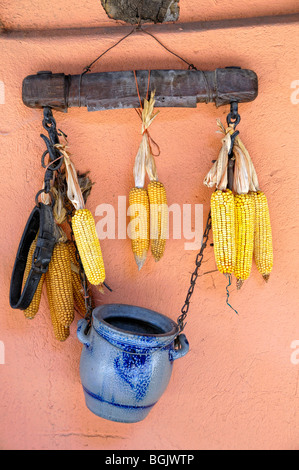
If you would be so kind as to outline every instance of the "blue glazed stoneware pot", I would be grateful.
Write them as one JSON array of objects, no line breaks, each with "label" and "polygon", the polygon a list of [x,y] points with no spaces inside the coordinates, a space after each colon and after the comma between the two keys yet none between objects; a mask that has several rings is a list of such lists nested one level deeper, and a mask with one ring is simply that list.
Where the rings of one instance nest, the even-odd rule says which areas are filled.
[{"label": "blue glazed stoneware pot", "polygon": [[[92,327],[85,333],[87,323],[85,319],[78,321],[77,337],[83,345],[80,363],[80,375],[85,397],[86,405],[90,411],[99,416],[108,420],[126,423],[134,423],[144,419],[162,395],[168,384],[171,376],[174,360],[185,355],[189,349],[188,342],[184,334],[178,335],[178,325],[167,317],[154,311],[130,305],[116,304],[102,305],[95,308],[92,314]],[[175,350],[174,341],[177,336],[179,341],[179,348]]]}]

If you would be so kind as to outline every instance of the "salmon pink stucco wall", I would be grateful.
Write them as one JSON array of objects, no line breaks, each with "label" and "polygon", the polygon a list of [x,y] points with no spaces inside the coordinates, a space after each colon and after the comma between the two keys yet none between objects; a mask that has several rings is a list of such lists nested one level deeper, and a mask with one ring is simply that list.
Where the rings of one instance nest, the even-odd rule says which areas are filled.
[{"label": "salmon pink stucco wall", "polygon": [[[226,279],[215,270],[213,248],[208,244],[190,307],[185,333],[190,343],[190,352],[175,363],[172,377],[166,392],[144,421],[134,424],[119,424],[96,417],[86,408],[79,376],[79,363],[82,346],[76,337],[77,316],[71,327],[71,337],[64,343],[57,342],[53,336],[46,296],[42,297],[40,311],[33,321],[26,320],[21,311],[11,309],[9,305],[10,278],[18,244],[43,178],[40,160],[44,147],[41,111],[26,108],[22,103],[21,90],[23,78],[40,70],[77,74],[98,55],[115,42],[118,36],[100,36],[0,39],[1,81],[0,115],[1,189],[0,273],[1,279],[0,352],[0,448],[4,450],[23,449],[187,450],[204,449],[299,449],[299,318],[298,260],[299,251],[298,186],[299,50],[298,23],[220,30],[165,33],[159,37],[170,48],[203,70],[234,65],[254,70],[259,78],[259,96],[254,102],[240,105],[240,134],[253,159],[261,185],[268,198],[272,224],[275,262],[269,283],[264,283],[254,264],[250,278],[239,292],[233,284],[230,290],[230,303],[238,312],[238,316],[226,304]],[[85,109],[72,109],[66,114],[55,112],[58,127],[67,134],[74,163],[79,171],[91,170],[91,178],[96,182],[87,204],[98,222],[97,208],[101,203],[111,204],[117,210],[118,196],[127,196],[133,184],[132,168],[140,140],[140,121],[135,111],[128,109],[90,113]],[[151,134],[162,152],[156,161],[160,179],[165,183],[169,204],[191,204],[194,216],[194,204],[202,204],[205,222],[209,209],[211,190],[203,186],[203,179],[220,150],[221,136],[217,131],[216,118],[224,122],[229,109],[199,103],[196,109],[163,108],[151,127]],[[137,270],[128,239],[105,239],[101,241],[108,281],[114,292],[96,296],[97,304],[118,302],[138,305],[158,311],[176,320],[184,302],[198,249],[185,251],[186,238],[174,239],[171,233],[163,259],[156,264],[150,256],[141,271]],[[77,0],[10,0],[1,2],[0,20],[8,28],[63,28],[77,26],[120,26],[107,18],[98,0],[81,1]],[[104,56],[94,71],[172,68],[184,68],[185,64],[169,54],[147,35],[132,36]],[[212,1],[181,0],[181,21],[206,20],[292,13],[298,11],[298,2],[290,0],[240,2],[236,0]]]}]

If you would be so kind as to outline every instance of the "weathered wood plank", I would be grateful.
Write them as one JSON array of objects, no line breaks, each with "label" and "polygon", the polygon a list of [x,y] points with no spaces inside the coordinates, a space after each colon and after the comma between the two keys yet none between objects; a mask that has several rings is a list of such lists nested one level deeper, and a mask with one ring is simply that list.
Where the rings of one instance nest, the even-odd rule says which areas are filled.
[{"label": "weathered wood plank", "polygon": [[[137,91],[134,71],[117,72],[86,73],[82,76],[76,75],[53,74],[49,72],[40,72],[36,75],[30,75],[23,80],[22,98],[25,105],[32,108],[49,107],[64,111],[72,107],[85,107],[90,111],[140,107]],[[227,105],[233,101],[242,102],[253,101],[258,95],[258,78],[254,71],[231,67],[214,71],[182,70],[150,70],[150,80],[149,91],[155,90],[156,107],[196,107],[197,103],[214,103],[218,106]],[[146,96],[148,85],[149,71],[141,70],[136,72],[139,91],[142,98]]]}]

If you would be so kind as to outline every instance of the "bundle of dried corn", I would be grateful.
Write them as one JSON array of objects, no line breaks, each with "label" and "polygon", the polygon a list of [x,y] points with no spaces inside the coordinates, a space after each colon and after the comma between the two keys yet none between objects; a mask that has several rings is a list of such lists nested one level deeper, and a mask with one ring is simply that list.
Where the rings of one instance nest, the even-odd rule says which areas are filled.
[{"label": "bundle of dried corn", "polygon": [[[228,161],[231,144],[231,133],[225,133],[225,137],[222,140],[222,146],[217,159],[204,179],[204,185],[210,188],[217,187],[211,197],[211,214],[213,237],[214,252],[217,269],[226,276],[230,275],[234,272],[236,257],[235,234],[235,208],[233,192],[228,187]],[[218,126],[222,124],[218,122]]]},{"label": "bundle of dried corn", "polygon": [[[234,273],[237,279],[237,288],[240,289],[244,282],[250,275],[253,257],[259,270],[267,282],[273,266],[273,257],[272,236],[268,204],[265,194],[261,192],[256,171],[248,151],[239,136],[235,138],[231,155],[231,136],[235,131],[234,126],[229,126],[226,130],[218,119],[217,124],[220,130],[225,136],[222,140],[222,147],[217,159],[204,179],[204,184],[208,187],[216,186],[216,190],[211,198],[211,212],[214,241],[214,249],[217,266],[220,272],[229,273]],[[228,161],[230,157],[234,162],[234,174],[232,191],[227,190],[228,178]],[[232,234],[231,225],[232,212],[234,212],[234,229]],[[231,206],[229,211],[227,207],[229,199]],[[235,262],[231,255],[235,251]],[[228,197],[227,192],[232,198]]]},{"label": "bundle of dried corn", "polygon": [[[164,185],[158,179],[157,169],[154,156],[152,151],[151,140],[148,129],[151,124],[160,111],[154,113],[155,93],[152,92],[149,100],[145,99],[142,111],[140,114],[142,121],[142,139],[135,160],[133,173],[135,182],[135,187],[131,189],[129,197],[129,211],[131,219],[130,224],[132,244],[132,248],[139,271],[146,259],[150,244],[151,246],[151,251],[155,261],[159,261],[164,253],[168,227],[168,210],[166,193]],[[144,188],[146,172],[150,181],[146,189]]]},{"label": "bundle of dried corn", "polygon": [[144,106],[140,116],[142,120],[142,138],[135,160],[133,171],[135,186],[130,190],[129,197],[129,207],[130,223],[129,227],[132,249],[139,271],[142,267],[146,259],[150,244],[150,209],[148,193],[144,187],[145,181],[146,163],[150,149],[148,134],[148,128],[158,113],[153,114],[153,94],[150,101],[144,100]]},{"label": "bundle of dried corn", "polygon": [[89,282],[96,286],[101,286],[105,280],[105,268],[100,243],[96,231],[95,222],[91,212],[85,206],[85,201],[76,170],[70,156],[67,145],[59,145],[59,150],[62,154],[64,158],[65,170],[67,189],[67,196],[74,209],[71,222],[75,240],[80,256],[85,273]]},{"label": "bundle of dried corn", "polygon": [[[105,274],[102,257],[92,215],[85,207],[92,185],[87,173],[82,174],[77,173],[69,155],[66,139],[64,144],[55,145],[64,160],[59,172],[55,172],[46,193],[44,189],[45,183],[39,193],[43,204],[52,206],[54,221],[54,234],[56,241],[47,272],[43,274],[41,278],[31,303],[24,313],[27,318],[33,319],[38,311],[42,293],[42,285],[46,283],[46,292],[55,338],[64,342],[70,335],[70,326],[74,320],[75,312],[75,305],[82,316],[86,315],[87,311],[81,278],[82,271],[84,271],[84,280],[89,294],[89,287],[86,278],[88,274],[90,280],[101,290],[105,278]],[[34,257],[38,238],[38,233],[30,247],[24,272],[23,281],[23,287],[28,277]],[[70,223],[70,217],[75,240],[70,241],[63,227],[64,222]],[[76,254],[79,248],[81,252],[79,265]],[[91,300],[87,306],[93,305]]]},{"label": "bundle of dried corn", "polygon": [[[235,168],[234,177],[234,188],[236,195],[243,195],[247,202],[249,208],[249,212],[254,212],[254,215],[247,214],[254,228],[250,226],[247,233],[248,243],[247,249],[248,251],[247,257],[249,258],[253,251],[254,258],[257,268],[267,282],[273,267],[273,257],[272,234],[268,204],[266,196],[260,189],[258,177],[254,166],[248,151],[239,137],[237,137],[234,147]],[[242,280],[240,277],[239,285],[242,285]],[[253,198],[253,202],[249,202],[249,198]]]}]

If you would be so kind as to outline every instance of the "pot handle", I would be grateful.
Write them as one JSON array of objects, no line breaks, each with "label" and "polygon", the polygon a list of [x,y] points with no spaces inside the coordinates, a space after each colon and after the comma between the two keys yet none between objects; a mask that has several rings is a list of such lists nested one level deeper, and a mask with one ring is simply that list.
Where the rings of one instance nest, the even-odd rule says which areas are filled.
[{"label": "pot handle", "polygon": [[188,353],[189,349],[189,343],[185,335],[184,334],[180,334],[177,338],[180,346],[179,349],[170,350],[170,358],[171,360],[175,360],[182,357]]},{"label": "pot handle", "polygon": [[77,328],[77,336],[80,342],[86,346],[89,347],[90,345],[90,340],[89,338],[90,334],[85,334],[85,330],[88,324],[87,320],[86,319],[82,319],[78,321]]}]

